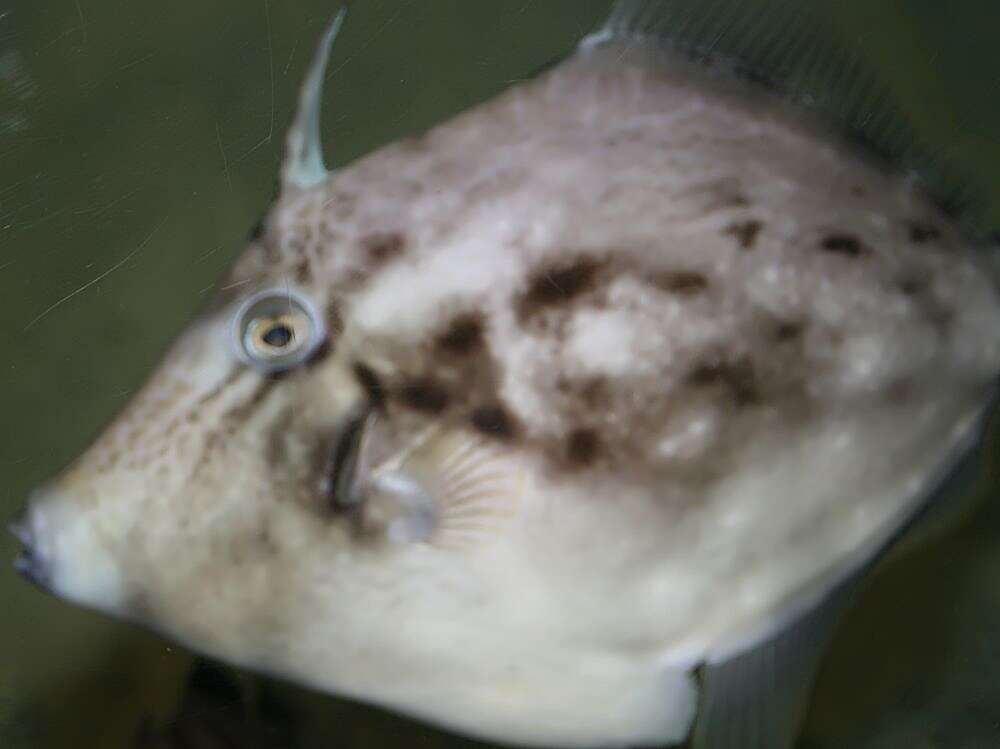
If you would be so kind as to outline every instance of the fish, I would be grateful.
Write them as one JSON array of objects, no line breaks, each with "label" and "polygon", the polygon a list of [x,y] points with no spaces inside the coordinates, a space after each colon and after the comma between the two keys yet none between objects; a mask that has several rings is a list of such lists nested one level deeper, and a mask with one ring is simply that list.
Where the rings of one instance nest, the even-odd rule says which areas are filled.
[{"label": "fish", "polygon": [[[622,0],[572,54],[483,104],[335,170],[327,169],[321,138],[322,81],[345,12],[326,28],[302,87],[274,202],[210,301],[169,349],[142,389],[78,459],[34,493],[12,530],[25,547],[16,569],[55,596],[152,629],[212,658],[405,714],[467,736],[519,746],[601,747],[685,744],[695,749],[792,747],[830,634],[879,559],[945,505],[949,484],[975,456],[1000,374],[1000,302],[995,247],[954,210],[956,191],[921,171],[916,145],[877,85],[841,50],[822,43],[813,10],[782,0],[760,15],[748,3]],[[808,50],[806,67],[788,65],[792,43]]]}]

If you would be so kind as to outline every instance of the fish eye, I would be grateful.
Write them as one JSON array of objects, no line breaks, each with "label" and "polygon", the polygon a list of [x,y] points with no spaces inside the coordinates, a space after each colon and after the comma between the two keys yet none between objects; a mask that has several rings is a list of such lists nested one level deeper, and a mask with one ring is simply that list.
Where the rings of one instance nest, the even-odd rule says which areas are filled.
[{"label": "fish eye", "polygon": [[242,303],[234,319],[234,337],[240,357],[243,361],[265,372],[277,372],[287,370],[303,363],[312,355],[324,340],[326,333],[322,319],[312,304],[299,293],[286,289],[270,289],[256,293]]}]

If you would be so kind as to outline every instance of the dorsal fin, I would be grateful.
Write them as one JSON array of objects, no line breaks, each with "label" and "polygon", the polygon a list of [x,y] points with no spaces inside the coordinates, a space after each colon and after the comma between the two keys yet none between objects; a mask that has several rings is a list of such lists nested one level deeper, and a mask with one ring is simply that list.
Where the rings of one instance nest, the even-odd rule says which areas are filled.
[{"label": "dorsal fin", "polygon": [[970,181],[948,167],[941,148],[921,141],[886,81],[874,71],[857,46],[838,34],[829,8],[821,2],[801,0],[618,0],[604,25],[581,42],[581,51],[607,44],[640,44],[656,46],[698,63],[717,74],[738,77],[767,87],[786,99],[817,113],[878,159],[914,176],[931,198],[952,215],[975,216],[983,213],[983,205],[970,188]]},{"label": "dorsal fin", "polygon": [[345,19],[347,10],[346,6],[341,8],[324,31],[300,91],[298,107],[287,136],[286,154],[281,171],[282,192],[287,189],[308,189],[324,182],[330,176],[323,158],[320,128],[321,99],[324,79],[332,46]]}]

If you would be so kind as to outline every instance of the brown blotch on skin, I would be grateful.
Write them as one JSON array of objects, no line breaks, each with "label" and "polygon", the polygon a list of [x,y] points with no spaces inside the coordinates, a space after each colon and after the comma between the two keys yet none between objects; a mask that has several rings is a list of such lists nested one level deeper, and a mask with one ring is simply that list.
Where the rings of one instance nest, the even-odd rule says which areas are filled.
[{"label": "brown blotch on skin", "polygon": [[308,285],[312,278],[312,270],[308,258],[304,257],[295,263],[292,269],[292,274],[297,284],[304,285]]},{"label": "brown blotch on skin", "polygon": [[824,251],[849,257],[859,257],[864,251],[864,247],[861,241],[857,236],[850,234],[830,234],[821,241],[820,246]]},{"label": "brown blotch on skin", "polygon": [[908,229],[910,241],[916,244],[922,244],[941,238],[941,232],[939,228],[929,223],[917,221],[909,222]]},{"label": "brown blotch on skin", "polygon": [[398,391],[399,398],[404,405],[414,410],[426,413],[435,414],[442,412],[447,408],[449,401],[448,393],[440,384],[429,378],[422,378],[403,384]]},{"label": "brown blotch on skin", "polygon": [[253,543],[252,556],[266,557],[275,555],[279,550],[273,535],[270,518],[265,517],[261,517],[258,522],[258,526],[255,533]]},{"label": "brown blotch on skin", "polygon": [[386,391],[381,381],[376,373],[364,363],[358,362],[353,365],[353,372],[358,382],[367,395],[369,400],[374,407],[381,408],[384,404],[386,395]]},{"label": "brown blotch on skin", "polygon": [[547,268],[534,277],[519,303],[520,319],[526,319],[546,308],[565,304],[586,291],[592,288],[600,265],[593,258],[581,258],[571,264]]},{"label": "brown blotch on skin", "polygon": [[724,386],[730,391],[736,406],[745,406],[759,403],[760,396],[755,373],[752,363],[746,358],[731,362],[707,362],[696,367],[687,377],[687,383],[692,386],[699,387]]},{"label": "brown blotch on skin", "polygon": [[403,253],[406,243],[405,237],[399,232],[374,233],[362,239],[362,244],[369,259],[376,265],[382,265],[398,257]]},{"label": "brown blotch on skin", "polygon": [[763,222],[756,220],[749,220],[732,224],[725,230],[725,234],[735,237],[739,245],[743,249],[748,250],[753,248],[763,227]]},{"label": "brown blotch on skin", "polygon": [[325,201],[323,207],[331,211],[337,219],[343,221],[350,217],[354,212],[358,202],[358,198],[355,194],[346,192],[338,191]]},{"label": "brown blotch on skin", "polygon": [[722,210],[750,207],[751,202],[743,190],[738,179],[721,179],[695,185],[686,191],[686,195],[696,199],[701,203],[700,208],[707,213]]},{"label": "brown blotch on skin", "polygon": [[891,383],[886,390],[886,398],[888,402],[897,405],[906,405],[911,403],[916,393],[916,389],[913,381],[908,378],[901,378]]},{"label": "brown blotch on skin", "polygon": [[568,436],[566,442],[566,454],[569,461],[576,465],[585,466],[593,464],[597,457],[600,449],[600,439],[594,430],[586,428],[581,428],[572,431]]},{"label": "brown blotch on skin", "polygon": [[656,274],[652,279],[654,285],[667,292],[682,295],[694,295],[705,291],[709,285],[709,279],[701,273],[690,271],[676,271]]},{"label": "brown blotch on skin", "polygon": [[585,406],[592,408],[597,408],[606,403],[610,400],[608,389],[608,383],[606,378],[598,376],[588,380],[580,390],[580,397]]},{"label": "brown blotch on skin", "polygon": [[458,355],[467,355],[475,352],[483,346],[483,332],[484,326],[481,316],[474,314],[465,314],[452,321],[451,325],[438,337],[437,342],[438,347],[447,353]]},{"label": "brown blotch on skin", "polygon": [[512,439],[516,433],[516,429],[513,419],[501,405],[497,404],[478,408],[471,413],[470,420],[474,428],[481,433],[504,440]]},{"label": "brown blotch on skin", "polygon": [[921,294],[927,290],[928,286],[927,280],[912,277],[903,279],[898,282],[898,289],[906,296],[916,296]]},{"label": "brown blotch on skin", "polygon": [[934,278],[929,275],[905,275],[895,280],[895,287],[902,294],[910,299],[914,308],[942,334],[946,333],[954,321],[954,309],[939,297],[934,286]]},{"label": "brown blotch on skin", "polygon": [[782,321],[777,324],[774,331],[774,337],[777,342],[787,342],[800,339],[804,332],[804,324],[792,321]]}]

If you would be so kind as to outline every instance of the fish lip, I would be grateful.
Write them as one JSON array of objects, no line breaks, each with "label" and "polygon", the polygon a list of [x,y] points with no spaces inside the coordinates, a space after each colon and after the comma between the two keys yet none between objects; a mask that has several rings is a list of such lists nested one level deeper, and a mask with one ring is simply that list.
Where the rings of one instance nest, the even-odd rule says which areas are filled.
[{"label": "fish lip", "polygon": [[15,572],[24,579],[46,592],[52,592],[51,582],[47,567],[38,556],[26,550],[13,559],[13,567]]},{"label": "fish lip", "polygon": [[12,565],[15,572],[29,582],[46,591],[51,591],[50,576],[49,571],[50,567],[35,549],[32,516],[29,509],[22,512],[7,524],[8,532],[16,538],[24,549],[14,559]]}]

